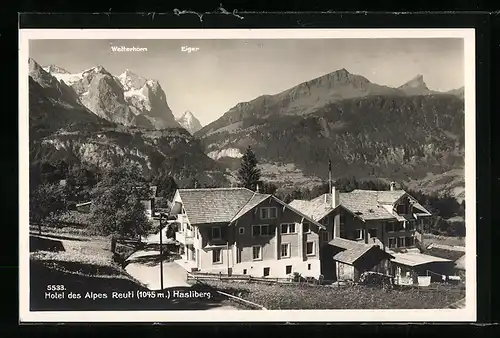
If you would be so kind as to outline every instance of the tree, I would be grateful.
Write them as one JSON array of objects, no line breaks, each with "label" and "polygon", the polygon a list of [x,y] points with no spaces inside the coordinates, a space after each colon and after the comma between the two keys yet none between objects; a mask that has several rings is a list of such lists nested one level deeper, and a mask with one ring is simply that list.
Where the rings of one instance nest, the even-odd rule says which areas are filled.
[{"label": "tree", "polygon": [[29,215],[30,221],[38,225],[39,232],[41,235],[41,227],[43,222],[50,222],[57,216],[65,212],[66,210],[66,200],[63,188],[56,183],[50,183],[44,182],[37,186],[38,187],[30,189],[30,199],[29,201],[30,211]]},{"label": "tree", "polygon": [[173,177],[163,172],[152,178],[152,183],[157,186],[157,197],[160,197],[159,202],[158,200],[157,206],[161,208],[165,208],[169,206],[169,201],[171,201],[178,187]]},{"label": "tree", "polygon": [[115,170],[111,170],[105,173],[100,181],[92,191],[92,197],[93,201],[91,211],[91,217],[93,229],[99,234],[108,235],[110,234],[131,237],[147,234],[151,227],[151,224],[148,219],[145,212],[145,207],[142,201],[150,198],[150,190],[148,185],[145,181],[137,167],[133,166],[123,166]]},{"label": "tree", "polygon": [[76,201],[88,201],[90,198],[90,193],[97,183],[97,173],[95,169],[93,169],[78,165],[75,165],[68,169],[66,179],[66,189],[68,193],[68,199]]},{"label": "tree", "polygon": [[193,177],[188,184],[186,188],[192,189],[196,189],[201,188],[201,185],[197,179]]},{"label": "tree", "polygon": [[259,168],[257,168],[258,161],[251,147],[249,145],[242,158],[240,167],[237,175],[239,182],[240,186],[244,187],[251,190],[256,191],[257,185],[261,185],[261,173]]},{"label": "tree", "polygon": [[268,182],[263,182],[260,190],[261,190],[262,193],[267,194],[275,194],[278,188],[277,187],[275,184]]}]

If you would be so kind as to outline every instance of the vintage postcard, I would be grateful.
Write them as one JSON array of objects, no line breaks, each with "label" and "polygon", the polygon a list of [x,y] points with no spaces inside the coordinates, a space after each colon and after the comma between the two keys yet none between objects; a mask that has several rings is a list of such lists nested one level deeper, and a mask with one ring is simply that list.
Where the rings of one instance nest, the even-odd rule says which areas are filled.
[{"label": "vintage postcard", "polygon": [[20,193],[20,322],[269,322],[383,322],[476,321],[475,126],[475,33],[473,29],[429,29],[139,30],[20,30],[20,109],[19,113]]}]

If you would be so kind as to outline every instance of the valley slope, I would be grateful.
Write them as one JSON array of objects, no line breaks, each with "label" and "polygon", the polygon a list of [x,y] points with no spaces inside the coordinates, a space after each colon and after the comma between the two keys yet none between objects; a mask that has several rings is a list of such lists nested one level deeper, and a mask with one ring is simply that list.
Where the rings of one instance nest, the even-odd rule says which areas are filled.
[{"label": "valley slope", "polygon": [[[415,184],[424,178],[431,179],[452,170],[464,168],[464,103],[459,92],[443,93],[429,90],[422,77],[418,76],[398,88],[392,88],[375,84],[363,77],[343,69],[301,84],[279,94],[261,96],[249,102],[239,103],[217,120],[203,128],[195,135],[200,138],[208,155],[234,170],[245,148],[250,145],[255,151],[266,179],[290,187],[304,186],[316,184],[328,178],[328,159],[332,160],[333,178],[355,176],[360,179],[375,178]],[[420,188],[429,191],[436,190],[431,181]],[[463,179],[456,184],[463,184]]]}]

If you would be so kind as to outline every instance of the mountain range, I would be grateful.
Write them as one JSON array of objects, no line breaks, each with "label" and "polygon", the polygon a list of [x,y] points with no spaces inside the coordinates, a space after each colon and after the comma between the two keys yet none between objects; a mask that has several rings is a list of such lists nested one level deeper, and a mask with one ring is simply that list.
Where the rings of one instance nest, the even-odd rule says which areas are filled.
[{"label": "mountain range", "polygon": [[83,105],[95,114],[101,118],[127,126],[134,126],[151,129],[163,129],[173,127],[179,127],[166,100],[166,96],[158,81],[141,77],[127,69],[120,75],[114,76],[101,66],[96,66],[78,73],[71,73],[64,69],[55,65],[50,65],[43,68],[61,83],[72,88]]},{"label": "mountain range", "polygon": [[[206,154],[234,171],[246,147],[251,145],[258,158],[265,178],[290,187],[315,184],[328,178],[328,159],[332,160],[334,178],[350,176],[400,181],[411,186],[429,177],[438,180],[448,172],[453,172],[464,167],[464,111],[463,88],[447,92],[440,92],[429,89],[421,74],[397,88],[375,84],[362,76],[350,73],[345,69],[341,69],[300,84],[275,95],[263,95],[251,101],[239,103],[216,120],[194,134],[201,139]],[[460,191],[455,188],[463,183],[463,175],[454,175],[453,193]],[[424,189],[433,190],[433,184],[426,184]]]},{"label": "mountain range", "polygon": [[78,73],[72,73],[56,65],[42,66],[29,59],[30,159],[35,162],[61,159],[99,166],[112,167],[124,162],[137,163],[147,174],[166,169],[181,185],[195,178],[202,184],[223,186],[234,180],[234,172],[246,147],[250,145],[256,154],[265,180],[277,183],[281,187],[290,188],[310,186],[324,181],[328,176],[328,160],[332,160],[333,178],[355,176],[360,179],[375,178],[400,182],[430,192],[449,192],[460,200],[464,194],[464,87],[442,93],[429,88],[420,74],[397,88],[376,84],[363,77],[342,69],[302,83],[274,95],[262,95],[250,101],[239,103],[217,119],[203,128],[192,112],[187,111],[176,119],[168,105],[166,95],[158,81],[144,78],[128,70],[115,77],[100,65]]},{"label": "mountain range", "polygon": [[196,132],[202,128],[200,121],[196,118],[192,112],[188,110],[188,111],[184,112],[183,115],[176,119],[177,122],[185,129],[192,134],[196,133]]},{"label": "mountain range", "polygon": [[133,163],[139,165],[147,175],[163,170],[173,176],[181,186],[196,178],[201,184],[220,185],[228,185],[224,170],[213,160],[205,155],[198,139],[194,138],[176,122],[166,102],[164,93],[157,81],[146,80],[127,70],[116,78],[100,65],[75,75],[57,66],[42,67],[35,61],[29,58],[29,127],[30,163],[63,161],[105,168],[112,168],[122,163]]}]

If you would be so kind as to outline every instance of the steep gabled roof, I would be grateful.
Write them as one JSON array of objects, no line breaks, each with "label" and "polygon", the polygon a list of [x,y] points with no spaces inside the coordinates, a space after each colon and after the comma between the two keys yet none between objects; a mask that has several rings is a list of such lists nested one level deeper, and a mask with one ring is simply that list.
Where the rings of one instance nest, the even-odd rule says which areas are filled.
[{"label": "steep gabled roof", "polygon": [[322,228],[325,228],[315,220],[292,207],[270,194],[263,194],[257,193],[245,188],[204,188],[202,189],[178,189],[178,192],[188,216],[189,221],[193,224],[222,223],[229,223],[235,221],[260,204],[269,198],[272,198],[287,208],[305,218],[310,222]]},{"label": "steep gabled roof", "polygon": [[[333,259],[342,263],[351,265],[355,263],[359,259],[362,257],[372,249],[377,248],[375,249],[380,250],[380,246],[373,244],[367,244],[341,238],[336,238],[327,243],[336,247],[342,249],[342,251],[334,255]],[[393,256],[386,252],[387,256],[392,258]]]},{"label": "steep gabled roof", "polygon": [[248,212],[257,206],[268,198],[272,196],[273,195],[267,194],[254,193],[254,194],[247,202],[237,213],[233,218],[232,221],[234,221],[241,217]]},{"label": "steep gabled roof", "polygon": [[249,201],[254,196],[254,192],[245,188],[205,188],[201,189],[178,189],[178,192],[188,216],[189,220],[192,224],[221,223],[230,222]]},{"label": "steep gabled roof", "polygon": [[330,202],[326,203],[318,198],[310,201],[304,200],[294,200],[288,204],[294,208],[317,221],[321,220],[324,217],[330,213],[333,209],[331,206],[331,195],[330,197]]},{"label": "steep gabled roof", "polygon": [[340,193],[340,202],[344,207],[357,215],[364,220],[375,220],[392,219],[395,217],[390,213],[379,203],[378,198],[383,192],[379,191],[355,190],[349,193]]},{"label": "steep gabled roof", "polygon": [[[430,213],[412,197],[403,190],[388,191],[358,190],[354,190],[348,193],[339,193],[340,205],[363,220],[372,220],[395,219],[400,220],[400,216],[393,212],[393,205],[405,195],[409,197],[415,207],[424,211],[419,215],[430,215]],[[334,210],[331,205],[332,198],[329,192],[309,201],[301,200],[294,200],[289,204],[318,221]]]}]

